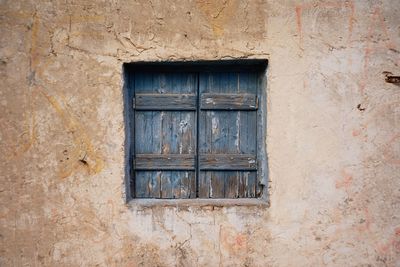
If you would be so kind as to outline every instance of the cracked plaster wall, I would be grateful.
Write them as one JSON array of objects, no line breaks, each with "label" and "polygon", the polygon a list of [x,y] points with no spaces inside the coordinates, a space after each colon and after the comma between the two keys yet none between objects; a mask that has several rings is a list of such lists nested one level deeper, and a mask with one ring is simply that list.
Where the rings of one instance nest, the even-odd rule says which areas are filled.
[{"label": "cracked plaster wall", "polygon": [[[400,5],[398,0],[299,1],[239,0],[140,1],[100,0],[11,1],[1,0],[0,5],[0,80],[0,266],[400,266],[400,87],[384,82],[383,70],[400,75]],[[219,59],[231,58],[268,58],[268,133],[267,140],[270,174],[270,207],[163,207],[143,208],[124,204],[124,130],[122,92],[122,63],[133,61]]]}]

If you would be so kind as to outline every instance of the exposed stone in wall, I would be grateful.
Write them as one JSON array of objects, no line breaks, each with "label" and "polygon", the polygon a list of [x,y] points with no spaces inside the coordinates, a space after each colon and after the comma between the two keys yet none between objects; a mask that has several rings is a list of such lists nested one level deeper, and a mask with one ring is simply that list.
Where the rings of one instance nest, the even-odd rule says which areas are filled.
[{"label": "exposed stone in wall", "polygon": [[[374,1],[271,1],[207,0],[177,1],[119,1],[68,0],[64,1],[0,1],[0,8],[0,112],[0,266],[400,266],[400,86],[385,82],[385,71],[400,76],[400,3],[396,0]],[[268,128],[267,145],[270,173],[270,207],[145,207],[125,204],[124,165],[124,131],[122,89],[122,63],[135,61],[224,59],[232,58],[268,58]]]}]

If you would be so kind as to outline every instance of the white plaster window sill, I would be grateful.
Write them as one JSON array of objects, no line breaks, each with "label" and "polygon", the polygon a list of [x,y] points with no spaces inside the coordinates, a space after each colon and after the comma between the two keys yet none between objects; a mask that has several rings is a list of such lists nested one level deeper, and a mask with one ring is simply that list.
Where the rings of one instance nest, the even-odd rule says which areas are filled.
[{"label": "white plaster window sill", "polygon": [[241,199],[133,199],[128,202],[128,205],[134,206],[145,207],[188,207],[186,208],[195,207],[233,207],[237,206],[256,207],[265,208],[269,207],[269,201],[262,199],[247,199],[243,198]]}]

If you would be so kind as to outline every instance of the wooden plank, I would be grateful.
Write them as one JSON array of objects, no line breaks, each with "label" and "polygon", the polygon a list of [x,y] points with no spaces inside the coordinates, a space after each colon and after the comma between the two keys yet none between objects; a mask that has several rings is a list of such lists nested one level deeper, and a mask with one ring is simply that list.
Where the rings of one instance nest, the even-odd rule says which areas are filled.
[{"label": "wooden plank", "polygon": [[[239,153],[257,155],[257,112],[260,112],[260,110],[256,111],[239,111],[240,115],[240,124]],[[239,176],[238,193],[239,197],[253,198],[257,196],[255,191],[259,169],[257,169],[257,172],[251,172],[243,171],[239,172]],[[253,72],[248,72],[246,73],[241,73],[238,78],[239,82],[238,89],[239,93],[247,93],[258,94],[258,77],[257,73]],[[260,108],[260,105],[257,107]]]},{"label": "wooden plank", "polygon": [[256,190],[257,176],[257,172],[247,171],[242,171],[241,173],[240,171],[238,190],[238,197],[241,198],[252,198],[256,197]]},{"label": "wooden plank", "polygon": [[[164,112],[163,110],[161,117],[162,117],[161,122],[161,129],[162,137],[161,144],[162,142],[161,149],[161,154],[166,155],[173,153],[171,147],[172,132],[174,131],[174,124],[172,123],[175,116],[179,116],[181,113],[173,112]],[[172,171],[163,170],[161,173],[161,179],[160,198],[172,198],[173,194]],[[161,80],[160,82],[155,84],[162,84]]]},{"label": "wooden plank", "polygon": [[244,172],[238,172],[238,198],[242,198],[246,197],[245,194],[247,187],[247,180],[245,179]]},{"label": "wooden plank", "polygon": [[159,198],[160,196],[161,175],[161,171],[136,171],[135,180],[135,196],[139,198]]},{"label": "wooden plank", "polygon": [[[153,154],[160,153],[161,149],[161,131],[160,127],[161,117],[161,112],[145,111],[136,111],[135,124],[135,154]],[[135,183],[137,186],[135,189],[136,196],[146,198],[159,198],[161,185],[160,186],[161,173],[156,171],[150,171],[146,172],[138,171],[134,165],[134,169],[136,172]],[[135,95],[139,92],[144,93],[153,93],[155,74],[147,74],[145,75],[135,75]]]},{"label": "wooden plank", "polygon": [[194,170],[195,166],[195,155],[191,154],[136,154],[135,159],[134,166],[136,170]]},{"label": "wooden plank", "polygon": [[180,197],[181,198],[196,198],[196,173],[193,171],[184,171],[186,172],[181,172]]},{"label": "wooden plank", "polygon": [[246,179],[246,189],[245,196],[249,198],[255,198],[256,196],[257,177],[257,173],[255,172],[244,172],[244,175]]},{"label": "wooden plank", "polygon": [[[159,153],[161,145],[159,124],[160,120],[160,112],[135,112],[135,129],[136,127],[135,136],[135,141],[136,153]],[[160,175],[156,172],[149,172],[145,173],[141,172],[140,173],[136,172],[135,189],[135,195],[145,198],[152,197],[160,197]],[[134,168],[135,171],[138,170]]]},{"label": "wooden plank", "polygon": [[[232,152],[233,147],[229,147],[229,139],[231,127],[233,122],[231,117],[232,113],[224,111],[206,111],[207,117],[207,122],[210,126],[209,151],[207,154],[224,154]],[[217,94],[230,93],[234,91],[235,86],[234,79],[231,79],[232,73],[225,73],[227,72],[217,74],[213,73],[209,75],[207,87],[202,88],[200,92],[200,96],[208,93]],[[225,183],[226,179],[226,172],[216,171],[209,171],[208,174],[210,181],[209,194],[211,198],[224,198],[226,189]],[[199,168],[201,171],[201,157],[199,157]],[[201,105],[201,98],[200,100],[200,107]],[[204,112],[203,110],[199,112]]]},{"label": "wooden plank", "polygon": [[200,101],[200,108],[204,110],[257,110],[258,106],[257,100],[257,96],[255,94],[219,93],[202,93]]},{"label": "wooden plank", "polygon": [[[199,122],[198,128],[199,132],[198,139],[199,137],[198,146],[198,153],[211,153],[211,143],[212,131],[210,118],[209,114],[213,111],[202,111],[198,110]],[[202,171],[198,170],[198,198],[211,198],[211,172],[207,171]],[[207,89],[212,81],[211,80],[212,76],[202,72],[199,76],[199,94],[204,93]]]},{"label": "wooden plank", "polygon": [[161,178],[161,191],[160,189],[161,198],[173,198],[173,183],[172,178],[174,178],[172,175],[172,171],[162,171]]},{"label": "wooden plank", "polygon": [[210,196],[210,187],[211,187],[210,183],[211,181],[210,176],[208,171],[199,171],[198,191],[198,197],[201,198],[209,198]]},{"label": "wooden plank", "polygon": [[[216,149],[214,153],[229,154],[238,154],[238,143],[239,127],[237,119],[238,111],[233,108],[241,101],[231,101],[232,99],[226,99],[222,98],[222,104],[217,112],[215,112],[215,118],[219,119],[222,135],[213,137]],[[228,95],[237,96],[238,86],[237,79],[238,81],[238,74],[230,72],[223,74],[219,77],[220,79],[219,91],[216,96],[221,96]],[[233,192],[237,191],[237,171],[218,171],[214,174],[221,176],[224,189],[224,198],[232,197]],[[224,108],[224,104],[229,104],[230,101],[232,106],[226,110],[221,110]]]},{"label": "wooden plank", "polygon": [[[199,153],[211,153],[211,136],[212,134],[211,123],[208,123],[209,119],[208,113],[212,111],[207,111],[205,112],[200,112],[199,115],[199,139],[198,143],[199,147]],[[198,194],[199,198],[210,198],[211,179],[210,172],[206,171],[199,171],[198,184]]]},{"label": "wooden plank", "polygon": [[223,172],[207,172],[209,173],[210,181],[210,198],[224,198],[225,194],[225,183],[224,185],[225,177],[225,173]]},{"label": "wooden plank", "polygon": [[256,158],[254,155],[230,154],[201,154],[200,157],[200,167],[199,165],[200,170],[249,170],[253,171],[257,170]]},{"label": "wooden plank", "polygon": [[148,181],[147,172],[139,172],[135,171],[135,197],[139,198],[143,198],[148,197],[148,193],[147,186]]},{"label": "wooden plank", "polygon": [[154,110],[152,111],[161,110],[196,110],[196,95],[192,94],[136,94],[134,101],[134,108],[137,110]]},{"label": "wooden plank", "polygon": [[[192,154],[196,153],[196,124],[194,112],[184,112],[188,107],[178,108],[176,106],[169,107],[169,111],[163,111],[162,127],[162,154]],[[196,197],[196,188],[191,184],[195,184],[195,176],[193,171],[163,171],[161,178],[161,198],[183,198]],[[162,96],[166,95],[165,92],[172,96],[189,95],[193,97],[192,106],[194,111],[196,109],[197,75],[190,74],[169,73],[168,75],[164,75],[157,84],[165,89]],[[171,110],[182,110],[180,111],[173,111]]]},{"label": "wooden plank", "polygon": [[224,183],[225,189],[225,193],[224,197],[227,198],[238,198],[239,196],[238,189],[239,191],[239,176],[238,174],[242,172],[234,171],[226,171],[225,174],[225,185]]},{"label": "wooden plank", "polygon": [[[135,130],[134,143],[136,147],[136,153],[141,152],[146,152],[150,154],[151,136],[145,134],[145,127],[147,126],[146,121],[146,115],[150,115],[152,113],[135,112],[135,123],[134,128]],[[137,172],[133,164],[132,166],[135,173],[135,197],[142,198],[149,197],[147,189],[148,177],[145,172]],[[143,137],[144,139],[143,145],[138,145],[142,140]]]}]

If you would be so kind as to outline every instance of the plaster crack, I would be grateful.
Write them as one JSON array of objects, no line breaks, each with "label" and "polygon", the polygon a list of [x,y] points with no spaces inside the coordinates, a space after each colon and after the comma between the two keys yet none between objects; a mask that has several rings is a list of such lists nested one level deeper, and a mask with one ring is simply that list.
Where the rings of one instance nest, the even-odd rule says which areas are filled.
[{"label": "plaster crack", "polygon": [[222,236],[221,235],[222,227],[220,224],[219,228],[219,232],[218,247],[219,263],[219,267],[223,266],[222,265],[222,258],[221,243]]},{"label": "plaster crack", "polygon": [[[131,37],[129,36],[123,36],[128,34],[126,34],[122,35],[118,34],[114,29],[113,33],[117,41],[125,48],[127,47],[126,43],[127,41],[136,51],[138,56],[144,52],[156,48],[152,46],[148,47],[147,47],[140,45],[139,45],[132,41]],[[154,39],[154,37],[153,36],[150,40]],[[126,42],[124,42],[125,40]]]},{"label": "plaster crack", "polygon": [[195,45],[193,41],[191,41],[191,40],[186,33],[184,35],[186,39],[192,47],[193,47],[198,50],[200,49]]},{"label": "plaster crack", "polygon": [[[180,242],[176,243],[175,248],[180,253],[180,257],[185,258],[185,250],[182,249],[184,245],[192,239],[192,223],[189,222],[179,215],[178,214],[176,208],[174,211],[176,216],[182,221],[188,225],[189,227],[189,236],[182,242]],[[175,256],[175,262],[177,262],[178,255],[176,253]]]},{"label": "plaster crack", "polygon": [[226,0],[223,2],[223,6],[219,9],[221,10],[218,10],[217,14],[212,16],[214,19],[217,19],[224,10],[226,7],[228,0]]},{"label": "plaster crack", "polygon": [[152,12],[156,20],[156,21],[159,25],[163,25],[163,22],[164,18],[158,14],[157,13],[155,9],[155,7],[152,1],[151,0],[149,1],[152,11]]},{"label": "plaster crack", "polygon": [[113,58],[117,57],[117,54],[111,53],[94,53],[89,50],[88,50],[78,47],[73,46],[69,44],[65,45],[70,49],[74,51],[80,52],[90,56],[99,56],[97,55],[104,56],[113,57]]},{"label": "plaster crack", "polygon": [[245,16],[246,25],[244,31],[245,32],[247,32],[249,28],[249,24],[248,15],[249,12],[248,11],[249,2],[247,1],[246,0],[246,4],[244,8]]}]

